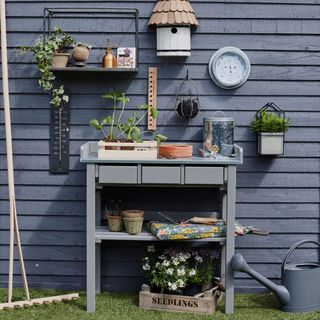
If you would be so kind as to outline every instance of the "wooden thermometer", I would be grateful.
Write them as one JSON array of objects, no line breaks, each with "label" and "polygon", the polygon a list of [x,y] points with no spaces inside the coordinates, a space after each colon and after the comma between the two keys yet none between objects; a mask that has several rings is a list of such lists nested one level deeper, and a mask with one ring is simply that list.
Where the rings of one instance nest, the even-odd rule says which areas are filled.
[{"label": "wooden thermometer", "polygon": [[148,103],[149,107],[148,116],[148,130],[152,131],[156,130],[156,119],[155,119],[151,116],[150,107],[158,108],[157,107],[157,68],[155,67],[149,67],[148,84]]}]

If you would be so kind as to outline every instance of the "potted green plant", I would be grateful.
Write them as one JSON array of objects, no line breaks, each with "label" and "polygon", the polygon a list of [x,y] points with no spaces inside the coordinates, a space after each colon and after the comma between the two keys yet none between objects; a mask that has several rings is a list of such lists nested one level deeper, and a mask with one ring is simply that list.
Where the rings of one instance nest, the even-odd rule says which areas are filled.
[{"label": "potted green plant", "polygon": [[[64,32],[59,28],[55,28],[52,34],[45,38],[41,37],[35,42],[34,46],[24,46],[19,49],[20,53],[24,53],[29,52],[33,53],[35,59],[39,69],[40,75],[39,84],[44,91],[49,94],[51,98],[50,101],[51,104],[56,107],[60,107],[63,103],[67,103],[69,101],[69,97],[65,93],[63,85],[62,85],[57,88],[54,87],[53,83],[55,79],[55,75],[52,71],[52,67],[59,65],[55,57],[61,58],[61,51],[67,46],[74,42],[72,38],[68,34]],[[68,60],[64,54],[64,61]]]},{"label": "potted green plant", "polygon": [[72,58],[75,62],[75,65],[81,67],[85,65],[85,63],[89,58],[89,54],[92,47],[88,44],[86,43],[78,42],[74,44],[74,47],[72,53]]},{"label": "potted green plant", "polygon": [[[284,153],[284,133],[289,130],[290,122],[290,118],[285,118],[284,114],[279,107],[272,103],[268,103],[262,108],[258,111],[255,118],[251,124],[251,128],[257,135],[257,150],[258,154],[263,155],[279,155]],[[267,110],[272,109],[271,112]]]},{"label": "potted green plant", "polygon": [[[100,121],[93,119],[89,122],[90,126],[103,134],[103,140],[99,142],[98,157],[112,159],[153,159],[157,158],[157,145],[168,138],[155,132],[145,131],[141,131],[139,126],[146,117],[149,109],[153,118],[158,117],[158,112],[154,107],[150,108],[145,104],[138,107],[139,112],[133,111],[131,116],[124,121],[123,120],[123,115],[127,104],[129,100],[124,93],[116,90],[102,96],[103,98],[112,100],[111,115],[108,115]],[[143,137],[148,134],[152,137],[153,141],[143,141]],[[118,103],[122,106],[118,109]]]},{"label": "potted green plant", "polygon": [[[139,295],[139,303],[140,307],[181,311],[190,311],[190,305],[193,312],[212,313],[217,305],[219,296],[219,287],[215,282],[213,275],[214,270],[220,255],[219,251],[207,248],[177,247],[171,247],[163,251],[157,252],[154,246],[148,246],[148,252],[147,256],[143,258],[142,268],[149,284],[150,285],[143,285],[143,289]],[[209,301],[202,298],[195,298],[198,300],[193,300],[195,296],[211,297]],[[163,301],[171,301],[165,307]],[[206,283],[210,283],[209,287]],[[207,287],[203,288],[204,284]]]}]

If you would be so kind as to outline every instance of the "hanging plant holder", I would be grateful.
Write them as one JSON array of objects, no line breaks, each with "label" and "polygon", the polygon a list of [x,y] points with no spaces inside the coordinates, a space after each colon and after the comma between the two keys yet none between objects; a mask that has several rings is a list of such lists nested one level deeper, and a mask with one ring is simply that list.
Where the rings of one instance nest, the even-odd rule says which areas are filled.
[{"label": "hanging plant holder", "polygon": [[[188,70],[185,78],[182,82],[179,89],[176,98],[175,109],[177,116],[185,120],[188,120],[194,118],[198,113],[200,109],[199,92],[196,84],[194,80],[193,80],[189,77]],[[184,94],[181,93],[184,86],[187,82],[191,82],[195,92],[195,94],[188,95]]]},{"label": "hanging plant holder", "polygon": [[[288,128],[288,122],[285,117],[285,112],[280,109],[275,103],[269,102],[257,111],[255,116],[256,122],[259,126],[255,129],[257,133],[257,153],[261,155],[284,155],[284,144],[285,132]],[[268,119],[265,117],[271,117]],[[275,114],[271,116],[270,114]]]}]

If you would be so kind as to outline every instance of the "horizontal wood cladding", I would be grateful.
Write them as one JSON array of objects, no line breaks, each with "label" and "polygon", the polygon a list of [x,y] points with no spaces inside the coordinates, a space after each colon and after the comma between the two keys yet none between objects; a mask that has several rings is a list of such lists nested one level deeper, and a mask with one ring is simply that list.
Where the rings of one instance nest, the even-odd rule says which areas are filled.
[{"label": "horizontal wood cladding", "polygon": [[[305,239],[319,240],[320,134],[320,47],[319,43],[320,21],[320,0],[229,0],[191,0],[200,25],[192,34],[192,55],[186,59],[175,60],[156,56],[156,39],[154,29],[146,26],[156,0],[90,1],[7,0],[10,87],[13,129],[14,162],[18,212],[29,283],[34,287],[46,287],[81,290],[85,287],[85,166],[79,163],[79,149],[82,144],[101,137],[87,125],[91,118],[103,118],[108,104],[100,95],[113,88],[124,89],[131,101],[123,117],[129,117],[132,110],[147,101],[147,71],[149,66],[158,66],[158,129],[172,141],[185,141],[192,144],[195,150],[202,145],[202,117],[212,115],[214,111],[221,110],[236,119],[235,141],[244,148],[244,164],[238,167],[236,219],[244,225],[251,225],[270,231],[269,237],[245,236],[236,238],[236,248],[257,271],[278,282],[280,278],[280,265],[288,249],[294,242]],[[30,54],[17,55],[15,49],[23,45],[29,45],[42,34],[42,15],[44,7],[89,7],[93,8],[112,7],[137,7],[140,12],[140,63],[138,73],[126,77],[101,74],[88,77],[57,74],[57,78],[71,91],[70,170],[69,175],[53,175],[49,173],[49,135],[50,113],[49,99],[38,86],[38,71]],[[93,44],[88,65],[93,67],[101,62],[107,36],[120,46],[133,45],[133,25],[130,19],[103,18],[100,14],[93,19],[83,16],[64,15],[53,19],[54,23],[72,34],[77,40]],[[144,280],[141,270],[141,259],[145,253],[145,243],[121,243],[113,242],[103,246],[102,288],[106,290],[137,291]],[[285,155],[274,158],[256,157],[256,138],[249,127],[256,110],[269,101],[273,101],[282,108],[291,119],[292,126],[285,136]],[[252,68],[248,83],[235,90],[227,91],[215,86],[210,79],[206,65],[214,51],[225,46],[235,46],[244,50],[250,59]],[[0,286],[6,286],[7,278],[5,274],[8,252],[8,213],[9,207],[7,191],[5,140],[2,109],[0,112],[0,245],[1,257]],[[187,71],[198,84],[200,92],[201,113],[187,125],[175,117],[174,108],[176,91]],[[262,287],[247,276],[239,274],[235,285],[243,291],[256,291]],[[319,252],[311,245],[297,251],[298,259],[317,261]],[[198,209],[200,201],[193,204],[176,201],[170,205],[173,212],[189,205],[190,211]],[[154,210],[154,197],[150,190],[150,198],[141,204],[149,210]],[[15,283],[20,283],[18,266],[15,266]],[[203,195],[198,191],[197,198]]]}]

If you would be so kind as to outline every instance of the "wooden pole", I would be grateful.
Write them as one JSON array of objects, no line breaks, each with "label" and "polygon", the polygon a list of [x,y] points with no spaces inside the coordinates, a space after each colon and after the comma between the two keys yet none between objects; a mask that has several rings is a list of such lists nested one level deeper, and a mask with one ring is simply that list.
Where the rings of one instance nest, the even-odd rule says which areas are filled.
[{"label": "wooden pole", "polygon": [[[0,0],[1,38],[1,47],[2,69],[3,102],[5,120],[6,142],[7,164],[8,186],[9,191],[10,213],[10,233],[9,262],[8,298],[9,304],[12,300],[13,282],[14,243],[14,233],[16,230],[16,237],[19,243],[20,242],[20,238],[18,234],[19,230],[15,227],[15,222],[17,228],[17,225],[15,195],[14,178],[13,157],[12,142],[11,119],[10,111],[9,92],[8,62],[7,55],[7,43],[6,20],[5,0]],[[22,275],[26,295],[29,300],[28,285],[26,281],[26,277],[23,258],[22,254],[21,245],[18,244],[20,263]]]}]

